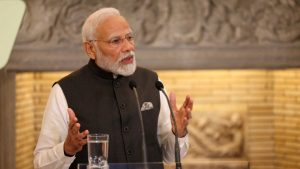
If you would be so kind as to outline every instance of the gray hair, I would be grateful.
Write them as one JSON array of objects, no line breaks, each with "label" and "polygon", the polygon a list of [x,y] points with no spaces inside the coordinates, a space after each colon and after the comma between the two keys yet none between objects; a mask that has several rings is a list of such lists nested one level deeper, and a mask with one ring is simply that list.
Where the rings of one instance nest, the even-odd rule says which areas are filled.
[{"label": "gray hair", "polygon": [[82,28],[82,41],[85,42],[89,40],[93,40],[95,38],[96,34],[96,30],[97,26],[103,22],[110,16],[120,16],[120,11],[114,8],[102,8],[98,10],[90,15],[85,21]]}]

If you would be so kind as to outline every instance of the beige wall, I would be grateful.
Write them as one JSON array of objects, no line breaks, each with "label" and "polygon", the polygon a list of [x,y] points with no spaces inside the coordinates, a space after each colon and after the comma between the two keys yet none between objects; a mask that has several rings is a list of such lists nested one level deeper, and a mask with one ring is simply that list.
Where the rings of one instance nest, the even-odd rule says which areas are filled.
[{"label": "beige wall", "polygon": [[300,72],[297,68],[293,70],[289,70],[275,71],[274,74],[274,113],[275,135],[275,150],[276,160],[275,164],[276,168],[281,169],[285,168],[296,169],[300,168],[300,105]]},{"label": "beige wall", "polygon": [[[191,93],[195,102],[195,107],[193,116],[193,120],[202,120],[197,117],[204,113],[211,112],[212,114],[216,112],[219,113],[230,111],[239,113],[245,117],[243,126],[244,134],[243,153],[239,157],[248,159],[251,163],[251,169],[266,169],[274,167],[273,130],[272,94],[273,90],[273,72],[266,70],[201,70],[197,71],[160,71],[159,73],[160,77],[165,83],[169,90],[174,90],[178,95],[180,101],[182,101],[186,93]],[[195,145],[191,145],[192,151]]]},{"label": "beige wall", "polygon": [[33,169],[32,159],[32,155],[34,147],[36,142],[35,131],[35,125],[34,120],[35,122],[34,114],[35,116],[34,91],[34,87],[35,81],[33,73],[21,73],[16,76],[16,133],[16,169]]},{"label": "beige wall", "polygon": [[[299,160],[300,155],[299,151],[300,145],[299,141],[300,135],[299,129],[300,123],[300,117],[298,112],[300,99],[300,69],[292,69],[288,70],[208,70],[186,71],[158,71],[160,78],[164,83],[168,91],[175,91],[178,97],[177,101],[181,103],[188,92],[193,98],[195,103],[192,122],[199,119],[200,113],[230,111],[236,111],[240,113],[245,117],[243,128],[245,132],[242,153],[235,157],[247,159],[251,162],[251,169],[295,169],[300,167]],[[43,112],[52,83],[68,73],[68,72],[32,73],[17,73],[16,83],[17,87],[16,92],[16,131],[16,169],[32,168],[32,154],[40,127]],[[195,158],[195,156],[188,155],[187,159]],[[197,145],[193,144],[191,151]]]},{"label": "beige wall", "polygon": [[33,169],[33,153],[39,132],[41,124],[43,114],[43,110],[46,104],[49,92],[51,88],[52,83],[56,81],[60,77],[64,75],[63,73],[34,73],[28,72],[26,73],[18,73],[16,77],[16,169]]}]

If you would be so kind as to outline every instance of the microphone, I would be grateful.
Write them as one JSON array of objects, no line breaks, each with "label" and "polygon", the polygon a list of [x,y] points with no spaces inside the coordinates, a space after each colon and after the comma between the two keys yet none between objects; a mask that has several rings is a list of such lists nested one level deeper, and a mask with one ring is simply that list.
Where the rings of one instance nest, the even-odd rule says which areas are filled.
[{"label": "microphone", "polygon": [[171,112],[171,116],[175,130],[175,155],[176,169],[182,169],[181,162],[180,153],[180,149],[178,139],[178,133],[177,126],[175,118],[174,113],[170,105],[170,102],[168,97],[164,89],[164,87],[162,83],[163,82],[157,81],[156,81],[155,85],[158,90],[162,92],[167,100],[170,111]]},{"label": "microphone", "polygon": [[139,114],[139,118],[141,126],[142,134],[142,145],[143,157],[144,169],[148,169],[148,167],[146,163],[147,163],[147,152],[145,140],[145,132],[144,127],[142,114],[140,108],[141,108],[140,105],[137,89],[136,89],[137,87],[136,82],[131,80],[129,83],[129,86],[134,92],[136,100],[138,112]]}]

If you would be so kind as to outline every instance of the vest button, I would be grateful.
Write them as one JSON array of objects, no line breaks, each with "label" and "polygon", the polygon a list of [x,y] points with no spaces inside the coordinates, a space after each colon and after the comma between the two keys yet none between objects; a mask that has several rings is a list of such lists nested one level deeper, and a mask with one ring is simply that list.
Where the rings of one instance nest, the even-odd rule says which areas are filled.
[{"label": "vest button", "polygon": [[129,149],[128,151],[127,149],[127,154],[130,155],[132,155],[132,151]]},{"label": "vest button", "polygon": [[121,112],[124,112],[126,107],[126,106],[123,102],[119,107]]},{"label": "vest button", "polygon": [[118,88],[120,86],[120,82],[119,81],[115,81],[114,83],[114,87]]},{"label": "vest button", "polygon": [[121,109],[125,109],[126,104],[124,103],[121,104]]},{"label": "vest button", "polygon": [[129,127],[124,127],[123,130],[124,132],[128,132],[129,131]]}]

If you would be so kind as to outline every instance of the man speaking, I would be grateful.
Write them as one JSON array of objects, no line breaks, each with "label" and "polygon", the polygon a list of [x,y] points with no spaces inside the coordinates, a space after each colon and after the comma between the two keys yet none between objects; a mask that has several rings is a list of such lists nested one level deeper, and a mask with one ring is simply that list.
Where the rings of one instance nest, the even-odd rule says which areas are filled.
[{"label": "man speaking", "polygon": [[[155,87],[158,77],[156,73],[136,66],[134,35],[125,18],[121,16],[118,10],[113,8],[103,8],[89,15],[82,28],[82,37],[84,49],[90,60],[85,66],[56,82],[52,89],[45,109],[44,116],[39,138],[34,153],[34,168],[49,169],[59,169],[76,168],[78,163],[88,163],[87,153],[86,138],[89,133],[109,133],[109,144],[108,163],[115,163],[171,162],[173,162],[175,153],[174,146],[174,138],[175,128],[170,118],[170,111],[167,100],[161,92]],[[187,96],[182,106],[177,109],[175,95],[171,92],[170,97],[171,108],[174,112],[177,126],[177,132],[182,157],[188,152],[188,140],[187,127],[193,105],[192,99]],[[137,97],[131,88],[136,89]],[[142,149],[143,141],[146,150]]]}]

